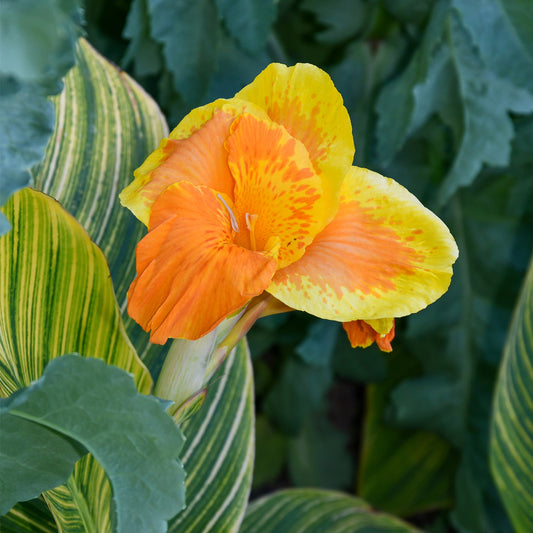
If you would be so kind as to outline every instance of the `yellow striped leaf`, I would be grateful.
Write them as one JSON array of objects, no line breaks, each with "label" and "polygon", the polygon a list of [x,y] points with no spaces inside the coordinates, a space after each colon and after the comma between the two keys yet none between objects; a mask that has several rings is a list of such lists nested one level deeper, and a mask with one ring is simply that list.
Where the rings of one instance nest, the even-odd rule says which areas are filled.
[{"label": "yellow striped leaf", "polygon": [[[2,210],[14,229],[0,238],[0,384],[2,396],[6,396],[38,379],[49,360],[70,352],[100,358],[133,374],[139,392],[149,393],[152,385],[151,377],[126,336],[113,290],[105,257],[73,217],[67,214],[56,201],[44,194],[30,189],[24,189],[13,196]],[[111,499],[111,488],[103,471],[90,455],[78,462],[66,486],[46,493],[45,497],[57,521],[66,526],[92,521],[102,533],[109,530],[109,507]],[[86,517],[81,516],[80,509],[87,513]]]},{"label": "yellow striped leaf", "polygon": [[507,338],[495,394],[491,432],[490,451],[491,469],[506,509],[517,533],[530,533],[533,529],[533,260],[532,260]]},{"label": "yellow striped leaf", "polygon": [[187,476],[185,482],[187,508],[169,523],[169,533],[201,533],[238,532],[247,503],[252,479],[254,447],[254,414],[253,379],[248,346],[244,339],[230,355],[215,375],[202,408],[182,425],[182,431],[187,438],[181,456]]},{"label": "yellow striped leaf", "polygon": [[289,489],[279,491],[262,498],[252,503],[248,509],[242,526],[241,533],[294,533],[298,532],[313,533],[415,533],[419,530],[395,517],[373,511],[365,501],[358,498],[337,492],[318,489]]},{"label": "yellow striped leaf", "polygon": [[164,117],[153,100],[137,83],[95,51],[85,40],[80,39],[76,51],[76,65],[65,78],[65,89],[54,99],[56,118],[54,132],[46,150],[45,160],[33,169],[35,188],[55,197],[88,232],[91,238],[103,251],[107,259],[116,294],[128,335],[140,356],[148,366],[157,361],[165,351],[162,347],[148,343],[148,336],[126,313],[126,295],[129,285],[135,276],[135,246],[145,233],[145,228],[118,200],[118,194],[133,178],[133,172],[156,147],[168,131]]}]

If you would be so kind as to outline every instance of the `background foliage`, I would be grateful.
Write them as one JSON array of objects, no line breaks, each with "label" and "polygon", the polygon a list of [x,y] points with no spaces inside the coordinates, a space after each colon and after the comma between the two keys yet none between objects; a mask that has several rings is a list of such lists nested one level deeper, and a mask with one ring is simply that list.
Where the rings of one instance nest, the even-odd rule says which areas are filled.
[{"label": "background foliage", "polygon": [[[451,288],[441,300],[415,316],[398,321],[393,354],[387,357],[374,349],[351,350],[339,325],[296,313],[263,319],[249,335],[254,371],[257,420],[253,496],[286,486],[312,486],[355,493],[378,509],[402,516],[432,532],[504,533],[513,531],[489,468],[489,436],[495,388],[509,325],[533,248],[533,4],[527,0],[284,0],[273,2],[258,0],[85,0],[83,29],[95,49],[130,73],[157,101],[172,128],[191,108],[219,97],[230,97],[272,61],[314,63],[329,72],[342,95],[353,122],[356,147],[355,164],[376,170],[404,184],[449,225],[461,250]],[[47,97],[60,91],[60,80],[73,61],[73,44],[81,31],[80,5],[73,0],[49,0],[42,2],[46,25],[64,27],[62,39],[52,46],[46,32],[33,32],[34,41],[0,31],[0,46],[14,51],[1,57],[0,125],[5,131],[0,142],[12,155],[1,160],[0,205],[16,190],[32,181],[44,189],[46,169],[28,170],[41,159],[54,126],[53,107]],[[1,22],[15,28],[32,22],[22,15],[25,2],[0,1]],[[17,61],[17,51],[28,46],[42,51],[31,65]],[[159,369],[158,356],[144,350],[136,345],[154,377]],[[526,323],[513,329],[531,332],[531,317],[522,306],[519,314]],[[520,351],[512,337],[506,352]],[[505,426],[495,430],[494,439],[509,431]],[[131,159],[142,160],[146,153],[133,153]]]}]

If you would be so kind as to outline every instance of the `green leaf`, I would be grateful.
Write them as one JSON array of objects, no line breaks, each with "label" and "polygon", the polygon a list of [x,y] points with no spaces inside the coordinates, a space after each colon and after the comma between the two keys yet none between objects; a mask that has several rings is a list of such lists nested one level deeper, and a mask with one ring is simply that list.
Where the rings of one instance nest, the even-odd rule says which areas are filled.
[{"label": "green leaf", "polygon": [[213,0],[196,0],[192,2],[185,0],[147,0],[151,23],[152,37],[158,42],[162,44],[166,67],[172,75],[174,86],[188,104],[193,105],[200,103],[207,91],[212,74],[215,67],[219,27],[217,11]]},{"label": "green leaf", "polygon": [[[81,13],[78,0],[21,0],[17,2],[2,0],[0,4],[0,49],[7,52],[0,54],[0,130],[2,134],[0,142],[0,206],[4,205],[11,194],[31,183],[30,168],[42,159],[44,149],[52,132],[53,124],[53,109],[47,97],[61,90],[61,79],[74,62],[74,45],[80,33]],[[4,217],[0,214],[0,236],[9,229]]]},{"label": "green leaf", "polygon": [[256,446],[252,488],[258,488],[277,479],[281,473],[286,460],[287,450],[287,439],[285,435],[274,428],[270,423],[267,417],[263,415],[259,415],[256,419],[255,432],[255,446]]},{"label": "green leaf", "polygon": [[133,0],[122,35],[131,42],[129,45],[122,61],[123,66],[126,67],[133,63],[134,73],[136,77],[141,77],[153,75],[157,75],[163,68],[163,63],[160,49],[160,45],[151,38],[150,31],[149,17],[147,10],[146,0]]},{"label": "green leaf", "polygon": [[[147,394],[151,387],[150,375],[140,361],[126,336],[114,294],[105,257],[73,217],[67,214],[54,199],[30,189],[24,189],[16,194],[3,209],[14,229],[0,239],[0,357],[0,385],[4,394],[10,394],[38,379],[49,361],[65,353],[76,352],[85,356],[98,357],[133,374],[139,390]],[[48,504],[52,505],[59,492],[62,496],[55,509],[56,519],[76,520],[78,511],[69,490],[74,492],[79,503],[85,498],[84,505],[97,515],[92,519],[101,525],[100,530],[106,531],[104,525],[109,517],[101,510],[110,503],[111,489],[101,469],[92,457],[88,455],[78,463],[74,475],[69,479],[70,489],[58,489],[46,494]],[[90,484],[98,479],[97,488]],[[68,514],[64,512],[65,505],[70,509]]]},{"label": "green leaf", "polygon": [[264,401],[264,412],[275,424],[278,428],[288,435],[297,435],[301,429],[308,416],[319,406],[333,378],[331,368],[309,365],[289,356],[284,363],[279,377],[270,390]]},{"label": "green leaf", "polygon": [[[14,79],[0,74],[0,130],[2,134],[0,138],[0,200],[0,206],[4,205],[12,193],[31,184],[31,177],[29,169],[43,158],[46,145],[53,131],[54,119],[54,113],[53,104],[43,95],[40,87],[34,84],[22,84]],[[0,236],[8,231],[9,225],[4,216],[0,214]]]},{"label": "green leaf", "polygon": [[107,61],[82,38],[76,49],[76,65],[65,78],[65,87],[62,93],[53,99],[56,112],[55,129],[43,162],[34,169],[35,187],[57,199],[62,205],[87,231],[92,239],[102,250],[106,257],[128,336],[147,365],[156,367],[166,348],[149,343],[149,337],[126,313],[126,293],[135,276],[135,248],[147,229],[126,209],[119,204],[118,195],[133,179],[133,172],[155,148],[168,131],[164,118],[155,103],[139,85],[123,72]]},{"label": "green leaf", "polygon": [[[408,516],[425,511],[450,507],[453,498],[454,476],[457,465],[457,454],[446,440],[434,433],[400,428],[387,424],[386,411],[390,393],[401,379],[420,373],[419,367],[414,360],[396,348],[388,357],[389,377],[382,383],[368,386],[362,446],[359,468],[357,494],[377,508],[401,516]],[[433,394],[428,394],[425,398],[430,399]]]},{"label": "green leaf", "polygon": [[[42,476],[47,469],[57,470],[57,453],[66,448],[54,449],[65,440],[70,447],[73,440],[79,443],[84,451],[89,450],[108,475],[113,489],[113,503],[117,532],[144,531],[165,532],[167,520],[184,507],[184,472],[178,457],[183,444],[183,436],[157,399],[138,393],[131,376],[121,369],[106,364],[101,360],[70,354],[51,360],[40,379],[1,403],[0,414],[9,427],[10,438],[5,449],[10,457],[0,463],[3,479],[16,480],[3,496],[4,507],[0,512],[6,512],[17,499],[33,497],[50,487],[49,474]],[[33,435],[37,436],[40,447],[32,447],[31,469],[28,463],[28,451],[19,443],[32,441]],[[62,459],[61,476],[65,465],[72,467],[79,454],[70,455]],[[54,464],[50,464],[50,451],[56,455]],[[27,488],[28,474],[33,476],[31,487]],[[41,445],[45,456],[39,457]]]},{"label": "green leaf", "polygon": [[474,3],[468,0],[453,0],[453,4],[459,11],[483,59],[490,68],[501,77],[507,79],[516,85],[533,91],[533,7],[529,0],[479,0]]},{"label": "green leaf", "polygon": [[499,491],[514,527],[518,533],[525,533],[533,529],[533,434],[531,430],[533,422],[533,262],[532,260],[507,339],[496,390],[492,418],[490,450],[491,467]]},{"label": "green leaf", "polygon": [[57,83],[74,62],[73,49],[80,33],[81,13],[79,0],[20,0],[16,1],[2,0],[0,4],[0,49],[10,51],[0,56],[0,72],[14,77],[22,82],[48,82]]},{"label": "green leaf", "polygon": [[379,116],[377,135],[379,156],[386,165],[411,134],[425,123],[431,115],[437,114],[453,133],[455,148],[452,163],[438,193],[440,203],[444,204],[459,188],[471,184],[484,165],[501,166],[509,164],[511,143],[514,135],[514,128],[508,112],[525,113],[533,112],[533,94],[512,84],[487,67],[458,12],[450,7],[446,0],[440,0],[436,5],[426,28],[423,40],[404,72],[384,88],[378,100],[377,109]]},{"label": "green leaf", "polygon": [[300,7],[303,11],[308,11],[314,15],[319,23],[325,28],[320,31],[315,33],[315,37],[317,41],[330,44],[337,44],[350,39],[364,28],[368,21],[369,11],[369,6],[361,0],[334,0],[326,3],[321,0],[304,0]]},{"label": "green leaf", "polygon": [[264,46],[270,31],[271,26],[276,18],[276,2],[273,0],[216,0],[216,5],[223,20],[231,35],[239,44],[244,49],[254,54],[259,53]]},{"label": "green leaf", "polygon": [[296,354],[305,362],[311,365],[329,367],[331,360],[339,334],[339,323],[325,320],[317,320],[312,322],[305,338],[295,349]]},{"label": "green leaf", "polygon": [[341,432],[330,424],[324,413],[316,412],[308,418],[299,435],[289,440],[288,455],[288,469],[292,482],[297,486],[317,486],[329,489],[346,489],[353,484],[354,467],[352,459],[348,452],[348,434]]},{"label": "green leaf", "polygon": [[315,489],[290,489],[273,493],[254,502],[249,506],[240,533],[289,533],[297,531],[304,531],[308,533],[338,533],[342,531],[353,533],[363,532],[384,533],[417,532],[416,528],[392,516],[374,512],[363,500],[337,492]]},{"label": "green leaf", "polygon": [[248,501],[253,467],[254,443],[254,418],[253,379],[248,348],[245,339],[231,353],[215,375],[208,389],[207,397],[201,409],[183,424],[182,430],[187,439],[181,455],[186,474],[185,486],[187,497],[187,506],[184,511],[169,522],[169,532],[182,533],[238,531]]}]

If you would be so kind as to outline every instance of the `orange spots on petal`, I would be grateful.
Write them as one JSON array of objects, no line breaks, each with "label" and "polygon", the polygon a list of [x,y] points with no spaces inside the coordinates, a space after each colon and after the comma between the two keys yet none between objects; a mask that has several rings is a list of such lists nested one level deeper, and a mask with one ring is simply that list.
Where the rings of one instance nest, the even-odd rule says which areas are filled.
[{"label": "orange spots on petal", "polygon": [[328,203],[336,204],[338,192],[344,176],[349,169],[353,160],[354,148],[350,120],[340,95],[327,74],[315,66],[307,64],[298,64],[293,67],[277,64],[271,64],[248,86],[239,92],[236,96],[263,106],[270,118],[275,122],[283,125],[292,136],[302,142],[307,150],[315,171],[323,178],[324,195]]},{"label": "orange spots on petal", "polygon": [[[235,213],[241,227],[246,227],[246,213],[257,215],[254,224],[254,239],[257,250],[265,250],[269,239],[273,236],[280,238],[278,261],[280,268],[297,260],[302,254],[305,248],[326,223],[326,208],[322,198],[321,181],[314,171],[306,151],[301,143],[289,135],[284,128],[267,120],[262,120],[245,113],[232,124],[230,136],[226,142],[228,154],[228,163],[235,180]],[[240,232],[235,238],[237,244],[249,248],[254,248],[249,232]]]},{"label": "orange spots on petal", "polygon": [[[300,309],[324,318],[346,322],[358,319],[373,319],[382,316],[402,316],[419,310],[438,298],[448,287],[452,271],[451,266],[457,256],[457,248],[446,226],[402,187],[392,181],[369,171],[354,168],[346,177],[341,194],[339,210],[335,218],[307,247],[302,259],[276,272],[268,291],[294,309]],[[311,298],[303,298],[304,293],[311,293]],[[324,296],[329,300],[325,306]]]}]

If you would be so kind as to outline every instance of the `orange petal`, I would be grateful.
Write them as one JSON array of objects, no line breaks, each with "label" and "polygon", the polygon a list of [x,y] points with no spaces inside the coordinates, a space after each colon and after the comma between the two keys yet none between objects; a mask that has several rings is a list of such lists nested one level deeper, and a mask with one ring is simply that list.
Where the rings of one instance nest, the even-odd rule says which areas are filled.
[{"label": "orange petal", "polygon": [[325,225],[328,211],[322,192],[321,180],[316,174],[303,144],[291,137],[283,127],[275,124],[268,119],[260,119],[248,114],[242,114],[232,125],[231,134],[226,143],[228,154],[228,163],[235,180],[235,210],[240,229],[235,238],[237,243],[252,249],[267,250],[273,238],[279,242],[278,269],[299,259],[305,253],[305,248]]},{"label": "orange petal", "polygon": [[212,330],[225,318],[245,305],[249,299],[261,293],[268,285],[276,268],[276,261],[264,254],[248,250],[233,244],[232,230],[228,211],[215,191],[186,182],[181,182],[172,185],[159,196],[152,208],[149,232],[137,245],[137,277],[130,287],[128,313],[146,330],[151,330],[151,341],[163,344],[169,337],[178,338],[197,339]]},{"label": "orange petal", "polygon": [[445,224],[405,189],[394,181],[367,170],[354,167],[347,176],[343,185],[339,210],[334,220],[318,235],[300,260],[277,272],[269,289],[270,293],[291,307],[328,319],[346,322],[361,319],[367,320],[393,316],[398,317],[419,311],[440,297],[448,288],[452,273],[452,266],[458,254],[456,244]]},{"label": "orange petal", "polygon": [[394,319],[390,319],[391,323],[391,326],[388,332],[381,334],[373,328],[371,324],[362,320],[358,320],[349,322],[344,322],[343,326],[347,334],[352,347],[354,348],[361,347],[365,348],[376,342],[381,351],[388,352],[392,351],[391,341],[394,339],[395,332],[394,323]]},{"label": "orange petal", "polygon": [[265,112],[258,109],[251,103],[234,99],[230,100],[218,100],[208,105],[196,109],[190,112],[160,145],[135,172],[135,180],[123,190],[120,196],[121,203],[132,211],[139,220],[148,225],[152,206],[156,199],[170,184],[184,180],[199,185],[203,185],[233,197],[233,180],[227,166],[227,153],[223,145],[229,133],[230,126],[236,116],[245,111],[265,117]]},{"label": "orange petal", "polygon": [[311,64],[300,64],[290,67],[281,64],[273,63],[266,68],[253,82],[236,94],[236,98],[247,100],[264,109],[273,121],[284,126],[291,135],[302,142],[306,148],[316,171],[323,180],[324,194],[328,203],[336,203],[343,178],[351,166],[355,152],[350,119],[340,94],[335,87],[328,74]]}]

